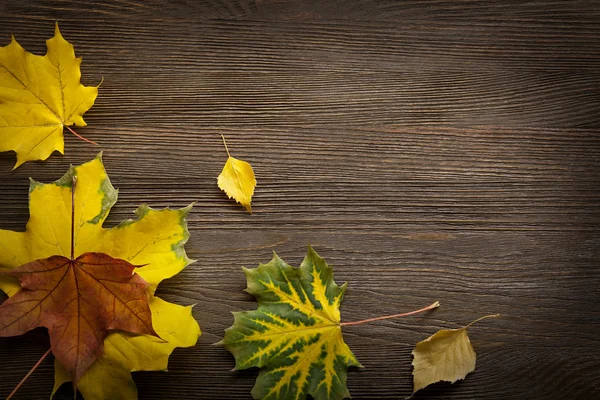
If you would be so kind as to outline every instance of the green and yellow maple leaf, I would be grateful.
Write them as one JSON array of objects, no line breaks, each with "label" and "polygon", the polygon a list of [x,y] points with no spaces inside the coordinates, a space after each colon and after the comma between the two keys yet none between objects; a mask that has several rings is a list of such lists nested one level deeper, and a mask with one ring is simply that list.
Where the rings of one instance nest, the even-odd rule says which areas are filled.
[{"label": "green and yellow maple leaf", "polygon": [[[110,229],[101,227],[117,198],[117,192],[111,184],[99,155],[94,160],[70,169],[62,178],[53,183],[47,184],[30,181],[30,217],[25,232],[0,230],[0,267],[12,269],[31,261],[57,255],[69,257],[71,236],[71,205],[73,176],[77,177],[74,213],[73,217],[74,253],[75,257],[87,252],[103,253],[115,258],[125,260],[134,265],[144,265],[134,271],[150,284],[147,290],[154,329],[160,338],[148,335],[134,335],[116,331],[109,333],[104,342],[104,351],[80,379],[77,386],[86,399],[137,399],[137,392],[130,371],[149,370],[166,370],[169,356],[175,347],[189,347],[195,344],[200,334],[200,328],[191,313],[191,308],[169,303],[155,296],[156,288],[161,281],[175,275],[192,261],[185,254],[184,246],[189,236],[186,223],[186,217],[191,207],[174,210],[169,209],[155,210],[143,205],[136,212],[138,219],[126,221]],[[0,289],[12,296],[20,290],[19,281],[6,275],[0,275]],[[64,368],[55,361],[55,391],[71,378]]]},{"label": "green and yellow maple leaf", "polygon": [[339,307],[347,285],[338,286],[333,279],[333,270],[310,246],[307,255],[299,268],[292,268],[276,255],[268,264],[262,264],[256,269],[244,269],[247,279],[247,291],[256,297],[258,304],[257,310],[234,313],[235,324],[226,330],[224,338],[221,342],[236,358],[236,370],[257,367],[261,368],[251,395],[256,399],[306,399],[309,394],[316,400],[349,398],[346,382],[347,367],[361,365],[343,340],[341,328]]},{"label": "green and yellow maple leaf", "polygon": [[47,41],[47,53],[43,56],[38,56],[25,51],[13,37],[10,44],[0,48],[0,151],[15,151],[17,155],[15,168],[28,161],[37,160],[46,160],[54,150],[64,153],[63,128],[71,125],[86,126],[82,116],[93,105],[98,93],[98,87],[87,87],[80,84],[80,70],[81,58],[75,58],[74,47],[63,38],[56,23],[55,36]]}]

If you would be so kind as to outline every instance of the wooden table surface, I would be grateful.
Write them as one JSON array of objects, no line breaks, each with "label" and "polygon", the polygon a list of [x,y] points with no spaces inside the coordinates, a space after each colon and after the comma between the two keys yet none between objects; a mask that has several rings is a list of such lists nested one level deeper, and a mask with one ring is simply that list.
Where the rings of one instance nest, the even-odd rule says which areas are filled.
[{"label": "wooden table surface", "polygon": [[[270,259],[273,250],[292,265],[300,264],[309,243],[335,268],[335,279],[350,285],[341,310],[344,321],[412,310],[439,300],[443,307],[425,315],[344,328],[344,338],[366,368],[348,371],[348,388],[355,399],[402,399],[410,394],[413,345],[441,328],[455,328],[485,314],[501,313],[504,317],[474,325],[470,335],[478,356],[477,371],[456,385],[439,384],[418,393],[415,399],[600,399],[600,3],[593,1],[204,0],[200,1],[119,0],[90,2],[63,0],[4,0],[0,2],[0,45],[8,45],[11,32],[26,49],[41,55],[58,19],[62,33],[83,57],[82,82],[91,86],[104,78],[95,106],[84,116],[89,125],[78,132],[101,145],[92,147],[66,132],[66,156],[54,155],[46,162],[30,162],[12,172],[15,153],[0,153],[0,228],[22,230],[28,218],[28,176],[47,183],[59,178],[69,166],[90,160],[102,149],[109,176],[121,193],[106,225],[132,217],[132,211],[143,201],[153,207],[180,207],[197,202],[189,218],[191,237],[185,249],[197,262],[158,288],[161,298],[191,305],[204,333],[194,348],[176,350],[170,360],[170,372],[135,372],[140,399],[248,399],[258,370],[231,372],[235,360],[224,348],[211,346],[233,322],[230,312],[255,308],[254,299],[246,293],[241,266],[253,267]],[[48,347],[47,334],[41,329],[24,336],[0,340],[0,397],[6,396]],[[219,134],[225,134],[232,154],[253,164],[258,180],[251,216],[223,194],[215,182],[227,157]],[[49,357],[14,398],[46,399],[53,385],[53,364]],[[66,385],[56,398],[72,398]]]}]

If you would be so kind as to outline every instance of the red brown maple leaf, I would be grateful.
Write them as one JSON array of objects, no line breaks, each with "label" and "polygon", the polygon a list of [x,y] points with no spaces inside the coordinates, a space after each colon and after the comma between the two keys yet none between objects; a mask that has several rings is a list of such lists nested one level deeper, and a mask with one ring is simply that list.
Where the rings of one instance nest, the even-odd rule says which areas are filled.
[{"label": "red brown maple leaf", "polygon": [[20,279],[22,290],[0,305],[0,337],[20,335],[41,325],[48,329],[53,354],[70,373],[75,384],[84,373],[102,352],[104,339],[108,330],[118,329],[137,334],[149,334],[157,336],[152,326],[151,313],[146,292],[147,283],[138,275],[133,273],[135,266],[126,261],[114,258],[102,253],[86,253],[74,259],[73,242],[70,257],[55,256],[31,262],[3,273]]}]

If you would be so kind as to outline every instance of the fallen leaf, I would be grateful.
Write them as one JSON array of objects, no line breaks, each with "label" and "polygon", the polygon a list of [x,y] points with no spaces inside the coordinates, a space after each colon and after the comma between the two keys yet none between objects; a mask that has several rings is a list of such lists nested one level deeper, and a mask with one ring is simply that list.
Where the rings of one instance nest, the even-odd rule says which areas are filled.
[{"label": "fallen leaf", "polygon": [[25,162],[35,160],[46,160],[54,150],[64,153],[63,127],[72,125],[87,126],[82,117],[93,105],[98,93],[98,87],[86,87],[80,84],[80,70],[81,58],[75,58],[74,47],[63,38],[56,23],[55,36],[47,41],[47,52],[45,56],[38,56],[25,51],[13,37],[10,44],[0,48],[0,125],[0,151],[15,151],[17,155],[16,168]]},{"label": "fallen leaf", "polygon": [[[192,315],[192,306],[182,306],[167,302],[157,297],[150,296],[150,305],[153,326],[160,338],[146,335],[130,335],[123,333],[113,333],[106,337],[104,351],[90,368],[82,377],[78,384],[78,389],[86,400],[129,400],[137,398],[137,389],[131,377],[131,371],[168,371],[168,357],[176,347],[189,347],[195,345],[200,334],[199,328]],[[70,377],[67,371],[55,359],[55,382],[53,394],[65,383],[70,381]]]},{"label": "fallen leaf", "polygon": [[123,260],[116,259],[101,253],[86,253],[74,259],[58,256],[33,261],[4,273],[19,279],[22,290],[0,305],[0,337],[21,335],[39,326],[48,328],[53,354],[69,373],[75,383],[102,352],[104,339],[109,329],[118,329],[139,334],[154,334],[146,289],[148,285],[139,275],[133,274],[134,266]]},{"label": "fallen leaf", "polygon": [[308,254],[299,268],[293,268],[275,255],[271,262],[259,265],[257,269],[244,269],[247,279],[247,291],[256,297],[258,304],[257,311],[234,312],[235,324],[226,330],[224,338],[219,344],[225,346],[236,358],[236,369],[261,368],[251,395],[256,399],[305,399],[310,394],[315,400],[330,399],[341,399],[350,396],[346,384],[347,366],[361,366],[342,338],[339,307],[347,285],[338,286],[333,280],[333,269],[309,246]]},{"label": "fallen leaf", "polygon": [[[136,273],[148,283],[147,292],[152,316],[152,326],[160,338],[150,335],[134,335],[118,331],[111,332],[104,341],[104,351],[79,380],[77,387],[87,400],[108,398],[102,393],[114,393],[113,399],[136,399],[137,393],[130,372],[140,370],[166,370],[169,356],[175,347],[189,347],[195,344],[200,334],[199,326],[191,314],[191,308],[168,303],[154,296],[157,285],[163,280],[175,275],[191,262],[186,255],[184,246],[189,236],[186,224],[186,217],[191,207],[174,210],[169,209],[155,210],[143,205],[136,212],[138,219],[126,221],[108,230],[101,226],[117,199],[117,192],[111,184],[99,156],[92,161],[70,169],[62,178],[52,184],[43,184],[32,181],[30,187],[30,218],[25,232],[0,230],[0,267],[11,269],[35,260],[47,258],[55,255],[69,257],[71,221],[74,225],[74,259],[87,252],[103,253],[113,258],[124,260],[134,265],[145,265],[135,269]],[[0,275],[0,289],[13,297],[21,288],[17,279],[6,275]],[[54,392],[63,383],[72,380],[64,367],[56,363]],[[74,218],[71,218],[71,184],[73,176],[77,176]]]},{"label": "fallen leaf", "polygon": [[475,370],[476,364],[476,354],[468,337],[467,330],[472,324],[484,318],[496,317],[500,315],[490,315],[478,319],[459,329],[441,330],[423,341],[418,343],[412,353],[414,359],[412,363],[413,367],[413,394],[419,390],[439,381],[454,383],[458,380],[465,379],[467,375]]},{"label": "fallen leaf", "polygon": [[255,177],[254,172],[250,164],[244,161],[231,157],[223,136],[223,141],[228,155],[228,159],[221,173],[218,178],[218,187],[226,193],[230,199],[232,198],[245,207],[248,212],[252,213],[251,204],[252,197],[257,183]]}]

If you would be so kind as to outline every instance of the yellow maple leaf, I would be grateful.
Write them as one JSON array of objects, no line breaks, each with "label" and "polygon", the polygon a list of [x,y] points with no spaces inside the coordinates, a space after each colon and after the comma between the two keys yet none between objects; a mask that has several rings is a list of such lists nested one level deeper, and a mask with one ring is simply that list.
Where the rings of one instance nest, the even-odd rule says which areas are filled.
[{"label": "yellow maple leaf", "polygon": [[228,155],[228,159],[221,173],[218,178],[218,187],[226,193],[230,199],[232,198],[245,207],[248,212],[252,213],[251,204],[252,197],[257,183],[255,177],[254,172],[250,164],[244,161],[235,158],[231,156],[225,142],[225,138],[222,136],[225,147]]},{"label": "yellow maple leaf", "polygon": [[80,70],[81,58],[75,58],[74,47],[63,38],[56,23],[54,37],[46,41],[47,45],[47,52],[45,56],[38,56],[25,51],[13,37],[10,44],[0,48],[0,124],[0,151],[15,151],[17,155],[16,168],[25,162],[35,160],[46,160],[54,150],[64,153],[63,126],[72,131],[69,125],[86,126],[82,116],[93,105],[98,93],[98,87],[87,87],[80,84]]},{"label": "yellow maple leaf", "polygon": [[485,318],[500,316],[496,314],[482,317],[459,329],[440,330],[425,340],[418,343],[412,353],[414,357],[413,364],[413,394],[419,390],[439,381],[445,381],[453,383],[458,380],[465,379],[467,375],[475,370],[476,362],[476,355],[467,333],[467,329],[473,324]]},{"label": "yellow maple leaf", "polygon": [[[137,399],[137,391],[130,372],[141,370],[166,370],[169,355],[175,347],[189,347],[195,344],[200,334],[200,329],[191,312],[191,308],[169,303],[154,295],[157,285],[163,280],[175,275],[192,261],[185,254],[184,246],[189,236],[185,219],[192,206],[175,210],[168,209],[154,210],[142,204],[136,212],[138,219],[125,221],[116,227],[107,230],[101,226],[117,199],[117,192],[111,184],[99,155],[96,159],[71,169],[58,181],[48,184],[31,181],[30,190],[30,216],[25,233],[0,229],[0,268],[14,268],[34,260],[46,258],[55,255],[70,256],[71,226],[71,205],[73,176],[77,177],[73,222],[74,258],[86,252],[104,253],[112,257],[125,260],[134,265],[143,265],[134,271],[150,284],[148,291],[153,327],[160,338],[148,335],[134,335],[116,331],[109,334],[104,341],[104,351],[83,375],[77,386],[86,399]],[[18,281],[6,275],[0,275],[0,289],[12,296],[20,290]],[[55,391],[64,383],[71,380],[69,373],[55,361]]]}]

